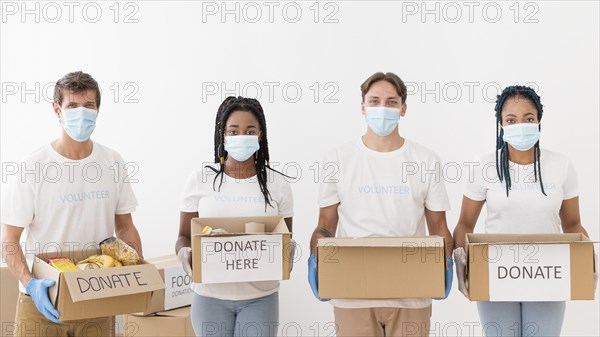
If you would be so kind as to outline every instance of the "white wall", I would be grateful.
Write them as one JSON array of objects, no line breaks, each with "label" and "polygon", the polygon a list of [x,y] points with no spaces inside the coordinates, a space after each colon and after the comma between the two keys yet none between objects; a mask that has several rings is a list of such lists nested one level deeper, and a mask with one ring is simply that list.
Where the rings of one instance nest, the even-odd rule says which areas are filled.
[{"label": "white wall", "polygon": [[[446,2],[308,2],[226,3],[234,11],[222,18],[221,2],[133,2],[115,7],[112,2],[39,3],[3,2],[1,24],[1,162],[14,162],[57,136],[61,130],[50,107],[51,84],[67,72],[80,69],[92,74],[103,87],[103,100],[95,140],[118,150],[126,160],[138,164],[137,183],[134,187],[140,206],[134,215],[148,258],[173,252],[178,226],[179,196],[187,174],[212,158],[214,114],[225,94],[221,84],[233,94],[255,96],[257,86],[263,91],[260,99],[266,111],[272,161],[288,165],[288,174],[296,174],[290,165],[298,164],[302,175],[293,186],[295,198],[295,238],[306,248],[317,219],[318,178],[314,170],[326,151],[361,134],[366,129],[359,111],[360,83],[375,71],[395,71],[409,84],[408,113],[401,123],[401,134],[434,149],[444,161],[461,163],[494,148],[493,100],[499,88],[515,83],[534,83],[545,105],[541,146],[567,154],[575,163],[579,177],[582,222],[593,239],[598,241],[599,161],[599,2]],[[326,335],[331,332],[332,308],[313,299],[306,278],[305,256],[301,258],[291,280],[281,284],[281,323],[286,336],[295,336],[297,327],[303,336]],[[471,336],[470,322],[479,322],[475,307],[455,289],[447,300],[434,303],[434,334]],[[563,332],[570,337],[599,335],[599,301],[581,302],[569,302]],[[446,183],[453,209],[447,215],[451,231],[457,221],[464,182]],[[302,94],[295,100],[298,86]]]}]

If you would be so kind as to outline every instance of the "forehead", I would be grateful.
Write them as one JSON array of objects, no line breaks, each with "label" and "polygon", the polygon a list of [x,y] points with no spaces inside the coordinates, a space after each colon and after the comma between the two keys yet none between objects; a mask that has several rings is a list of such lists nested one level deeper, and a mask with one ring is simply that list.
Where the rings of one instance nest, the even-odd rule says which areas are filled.
[{"label": "forehead", "polygon": [[96,91],[91,89],[87,89],[89,90],[84,90],[76,92],[69,90],[65,90],[63,96],[63,104],[66,102],[76,102],[80,103],[87,102],[92,102],[97,103]]},{"label": "forehead", "polygon": [[236,110],[229,115],[226,122],[226,126],[235,125],[241,126],[244,125],[251,125],[258,126],[259,122],[252,112],[241,110]]},{"label": "forehead", "polygon": [[537,117],[537,109],[533,102],[529,98],[522,96],[514,96],[507,99],[504,103],[502,109],[502,115],[512,114],[517,115],[523,115],[529,113],[534,113]]},{"label": "forehead", "polygon": [[384,80],[380,80],[372,84],[366,94],[366,96],[375,96],[382,97],[380,96],[391,97],[399,97],[396,88],[389,82]]}]

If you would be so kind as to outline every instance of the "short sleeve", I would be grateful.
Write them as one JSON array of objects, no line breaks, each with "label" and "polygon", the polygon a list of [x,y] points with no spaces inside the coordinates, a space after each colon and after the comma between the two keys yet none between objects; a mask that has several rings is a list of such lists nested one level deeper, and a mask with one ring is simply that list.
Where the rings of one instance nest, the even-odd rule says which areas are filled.
[{"label": "short sleeve", "polygon": [[567,168],[564,185],[563,186],[563,200],[571,199],[579,195],[578,182],[576,172],[573,164],[571,160],[568,160]]},{"label": "short sleeve", "polygon": [[[15,174],[10,176],[6,185],[3,189],[1,205],[1,223],[24,228],[28,227],[32,223],[34,216],[34,207],[35,199],[33,175],[20,175],[21,171],[17,170]],[[25,164],[23,162],[18,168],[23,168]]]},{"label": "short sleeve", "polygon": [[429,170],[435,170],[435,175],[430,174],[426,175],[429,180],[427,194],[425,200],[425,207],[431,211],[446,211],[450,210],[450,205],[445,185],[444,178],[442,174],[442,167],[440,159],[436,156],[434,156],[433,160],[429,161]]},{"label": "short sleeve", "polygon": [[184,187],[182,195],[181,211],[193,213],[194,212],[198,212],[198,208],[200,197],[200,193],[198,185],[198,172],[194,172],[188,179]]},{"label": "short sleeve", "polygon": [[319,203],[319,207],[322,208],[336,204],[340,202],[340,198],[338,192],[338,183],[341,175],[340,170],[340,164],[334,153],[330,153],[323,158],[320,175]]},{"label": "short sleeve", "polygon": [[484,172],[480,158],[476,158],[466,167],[473,167],[473,169],[468,169],[467,174],[467,180],[464,195],[468,198],[475,201],[482,201],[486,200],[487,196],[487,190],[484,184],[483,185],[484,180],[483,176]]},{"label": "short sleeve", "polygon": [[278,202],[278,215],[283,217],[288,218],[293,216],[293,196],[291,187],[289,182],[282,178],[281,176],[282,180],[280,194]]},{"label": "short sleeve", "polygon": [[133,191],[132,184],[138,180],[133,176],[135,172],[128,172],[127,166],[123,159],[118,155],[117,160],[119,164],[119,177],[123,177],[118,182],[119,186],[118,190],[119,194],[117,198],[117,203],[115,211],[115,214],[118,215],[128,214],[134,212],[137,206],[137,200]]}]

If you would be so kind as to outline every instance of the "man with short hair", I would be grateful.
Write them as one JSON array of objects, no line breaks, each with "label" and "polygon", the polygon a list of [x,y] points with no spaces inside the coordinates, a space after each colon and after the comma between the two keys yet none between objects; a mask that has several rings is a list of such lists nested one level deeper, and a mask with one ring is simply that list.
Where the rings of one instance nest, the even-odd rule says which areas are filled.
[{"label": "man with short hair", "polygon": [[[425,222],[430,234],[444,237],[448,267],[445,274],[446,298],[451,287],[453,262],[451,258],[453,242],[446,222],[445,213],[450,207],[441,172],[440,158],[429,149],[400,136],[398,129],[399,120],[406,115],[407,90],[402,80],[396,74],[379,72],[368,78],[361,86],[362,96],[361,110],[368,126],[366,133],[359,139],[342,146],[326,155],[323,167],[331,168],[331,163],[335,165],[335,174],[321,184],[319,200],[320,211],[318,225],[311,238],[311,255],[309,259],[309,282],[315,296],[319,298],[318,290],[315,249],[318,239],[325,237],[365,237],[405,237],[426,235]],[[338,336],[428,336],[431,313],[431,299],[413,299],[365,300],[332,299]],[[409,167],[412,174],[407,173]]]},{"label": "man with short hair", "polygon": [[[124,161],[118,153],[90,139],[95,127],[101,99],[98,83],[88,74],[78,71],[67,74],[56,83],[52,106],[61,128],[60,137],[29,155],[19,164],[19,172],[11,177],[3,196],[0,222],[2,226],[2,256],[8,267],[20,282],[20,293],[15,321],[15,336],[62,336],[114,336],[114,317],[61,322],[59,313],[50,301],[48,290],[56,285],[54,280],[34,278],[32,274],[33,257],[40,253],[54,253],[58,256],[69,256],[67,252],[97,246],[100,241],[114,235],[131,245],[142,256],[141,239],[130,214],[136,209],[137,202],[131,187],[126,180],[127,174]],[[24,242],[22,248],[20,243],[22,236]]]}]

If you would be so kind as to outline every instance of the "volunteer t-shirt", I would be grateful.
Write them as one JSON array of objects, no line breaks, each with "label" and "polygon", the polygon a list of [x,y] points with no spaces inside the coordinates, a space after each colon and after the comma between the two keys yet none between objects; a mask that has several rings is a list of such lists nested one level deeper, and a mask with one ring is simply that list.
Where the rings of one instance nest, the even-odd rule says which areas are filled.
[{"label": "volunteer t-shirt", "polygon": [[[338,211],[339,216],[337,237],[370,237],[421,236],[426,235],[425,217],[424,212],[426,208],[432,211],[445,211],[450,209],[449,203],[441,171],[441,161],[435,153],[418,144],[406,139],[402,147],[392,152],[380,152],[374,151],[365,146],[361,138],[335,150],[326,155],[323,164],[323,173],[319,201],[319,207],[327,207],[339,202]],[[422,308],[431,304],[431,299],[392,299],[388,300],[331,300],[334,306],[346,308],[391,307]]]},{"label": "volunteer t-shirt", "polygon": [[[94,141],[91,155],[81,160],[72,160],[62,156],[49,144],[42,147],[11,168],[11,174],[2,198],[1,223],[24,228],[21,238],[25,243],[23,249],[30,271],[35,254],[56,252],[57,257],[68,251],[98,247],[99,242],[114,235],[115,214],[128,214],[135,210],[137,203],[123,160],[118,153]],[[24,287],[20,284],[20,290],[24,292]]]},{"label": "volunteer t-shirt", "polygon": [[494,152],[474,159],[472,179],[469,179],[466,187],[465,196],[472,200],[481,201],[485,200],[487,205],[487,216],[485,224],[485,232],[495,234],[513,233],[518,234],[553,233],[562,233],[559,212],[563,201],[578,196],[578,186],[576,174],[573,165],[569,159],[562,155],[542,148],[540,158],[541,176],[546,196],[542,193],[539,180],[535,180],[534,164],[520,165],[509,161],[509,169],[512,185],[507,198],[505,183],[499,180],[496,169],[496,160]]},{"label": "volunteer t-shirt", "polygon": [[[267,205],[265,210],[265,200],[260,188],[256,175],[247,179],[235,179],[225,174],[219,175],[215,182],[216,173],[209,168],[206,167],[193,173],[189,178],[184,188],[181,212],[198,212],[200,217],[229,217],[252,216],[280,216],[286,218],[293,216],[293,200],[290,185],[281,174],[267,169],[267,187],[271,196],[271,206]],[[279,281],[260,281],[258,282],[241,282],[212,284],[194,283],[192,287],[196,293],[203,296],[225,300],[244,300],[258,298],[270,295],[279,290]],[[221,186],[221,177],[223,178]]]}]

